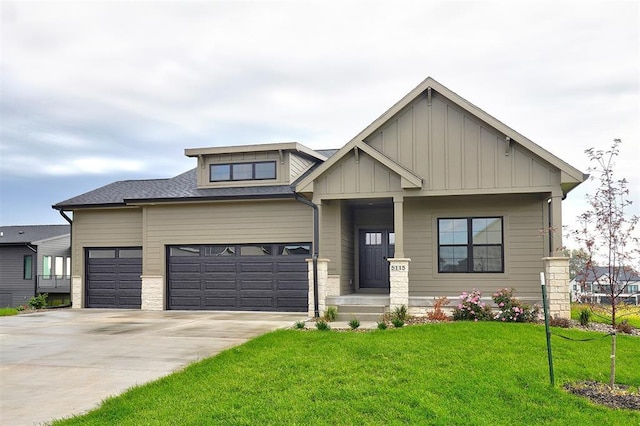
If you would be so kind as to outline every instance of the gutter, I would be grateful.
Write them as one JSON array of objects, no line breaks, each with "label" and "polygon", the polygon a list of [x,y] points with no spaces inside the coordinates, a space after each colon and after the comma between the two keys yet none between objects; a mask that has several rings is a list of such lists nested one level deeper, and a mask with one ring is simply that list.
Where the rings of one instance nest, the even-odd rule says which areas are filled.
[{"label": "gutter", "polygon": [[297,193],[294,193],[295,199],[300,202],[307,205],[313,209],[313,220],[314,224],[313,228],[313,246],[312,263],[314,287],[314,318],[320,318],[319,311],[318,288],[318,268],[319,246],[319,217],[318,206],[311,201]]}]

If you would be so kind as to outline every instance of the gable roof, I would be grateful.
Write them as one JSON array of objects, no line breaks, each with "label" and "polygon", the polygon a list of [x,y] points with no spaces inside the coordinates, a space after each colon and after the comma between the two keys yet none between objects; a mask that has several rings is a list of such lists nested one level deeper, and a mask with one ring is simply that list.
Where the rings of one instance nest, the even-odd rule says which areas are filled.
[{"label": "gable roof", "polygon": [[[595,278],[608,277],[609,273],[609,267],[605,266],[595,266],[594,268],[586,271],[586,273],[583,272],[577,273],[573,280],[576,282],[581,282],[590,283],[595,281]],[[627,270],[623,269],[620,273],[619,276],[623,282],[640,282],[640,275],[632,270]]]},{"label": "gable roof", "polygon": [[35,243],[59,237],[70,235],[70,225],[20,225],[18,226],[0,226],[0,245],[5,244],[28,244]]},{"label": "gable roof", "polygon": [[430,77],[428,77],[358,134],[329,159],[317,167],[296,185],[296,190],[301,190],[312,182],[356,147],[360,147],[362,142],[396,114],[408,105],[424,92],[431,88],[461,108],[467,111],[509,137],[512,143],[517,143],[559,169],[561,173],[561,182],[566,193],[585,180],[587,176],[577,169],[542,148],[530,140],[463,98]]}]

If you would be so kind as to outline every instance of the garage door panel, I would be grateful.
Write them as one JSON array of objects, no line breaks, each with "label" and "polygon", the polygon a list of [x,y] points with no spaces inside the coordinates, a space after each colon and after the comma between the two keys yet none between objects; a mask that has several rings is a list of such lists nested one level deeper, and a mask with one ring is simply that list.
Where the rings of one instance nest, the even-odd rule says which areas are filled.
[{"label": "garage door panel", "polygon": [[[306,259],[309,255],[281,255],[282,251],[274,244],[259,244],[260,252],[267,254],[259,256],[251,255],[258,252],[248,250],[246,246],[228,245],[228,253],[234,253],[223,256],[206,256],[208,246],[191,246],[200,256],[171,256],[172,246],[167,250],[168,260],[168,276],[169,309],[251,310],[264,311],[290,311],[305,312],[308,308],[308,275]],[[199,282],[187,295],[183,281]]]},{"label": "garage door panel", "polygon": [[102,291],[111,291],[115,290],[117,286],[115,281],[102,280],[94,278],[91,282],[91,288],[98,294]]},{"label": "garage door panel", "polygon": [[104,264],[95,264],[92,262],[98,261],[111,260],[109,259],[92,259],[87,271],[91,274],[112,274],[116,273],[117,266],[113,264],[108,265]]},{"label": "garage door panel", "polygon": [[172,280],[170,283],[171,287],[175,290],[195,289],[200,290],[200,281],[178,280]]},{"label": "garage door panel", "polygon": [[[138,257],[141,252],[141,248],[114,248],[112,249],[87,249],[86,263],[87,267],[86,284],[86,307],[91,308],[110,308],[139,309],[141,305],[141,289],[142,259]],[[109,256],[101,256],[102,252],[109,253]],[[124,257],[119,257],[121,252]]]}]

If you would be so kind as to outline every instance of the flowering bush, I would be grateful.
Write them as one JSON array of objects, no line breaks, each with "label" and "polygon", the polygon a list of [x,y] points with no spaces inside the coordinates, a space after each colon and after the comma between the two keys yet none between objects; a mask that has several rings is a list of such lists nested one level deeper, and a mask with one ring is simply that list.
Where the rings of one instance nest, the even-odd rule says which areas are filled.
[{"label": "flowering bush", "polygon": [[471,320],[476,321],[483,320],[487,320],[491,318],[491,309],[485,305],[485,303],[481,301],[481,295],[483,294],[475,289],[471,293],[463,292],[460,296],[460,303],[454,308],[453,315],[453,320]]},{"label": "flowering bush", "polygon": [[536,321],[539,314],[539,308],[537,307],[532,308],[528,305],[522,303],[513,296],[514,289],[504,288],[493,294],[492,299],[498,308],[498,312],[493,315],[494,320],[506,322],[532,322]]}]

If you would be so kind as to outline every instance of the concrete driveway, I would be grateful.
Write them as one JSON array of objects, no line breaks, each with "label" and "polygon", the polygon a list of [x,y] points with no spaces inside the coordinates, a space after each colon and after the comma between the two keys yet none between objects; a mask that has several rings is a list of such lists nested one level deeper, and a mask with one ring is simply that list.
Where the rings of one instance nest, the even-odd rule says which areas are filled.
[{"label": "concrete driveway", "polygon": [[106,397],[119,394],[133,386],[154,380],[180,369],[193,362],[210,356],[271,330],[292,326],[295,321],[306,319],[305,314],[228,312],[143,311],[91,309],[67,309],[0,318],[0,424],[33,425],[83,412],[96,407]]}]

